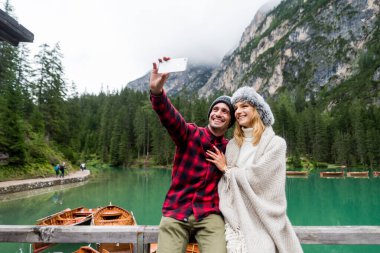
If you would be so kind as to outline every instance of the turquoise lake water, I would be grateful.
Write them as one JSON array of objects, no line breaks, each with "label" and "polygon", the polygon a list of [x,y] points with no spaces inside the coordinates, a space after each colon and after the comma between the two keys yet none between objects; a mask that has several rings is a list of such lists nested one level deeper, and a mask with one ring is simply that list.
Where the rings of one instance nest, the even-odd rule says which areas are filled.
[{"label": "turquoise lake water", "polygon": [[[53,188],[48,188],[27,193],[21,193],[10,196],[0,196],[0,224],[25,225],[32,225],[38,219],[67,208],[75,208],[81,206],[85,206],[90,208],[107,205],[111,202],[133,212],[138,223],[142,225],[158,225],[161,215],[161,206],[170,182],[171,171],[160,169],[142,170],[116,170],[112,172],[103,173],[83,184],[62,186]],[[356,179],[352,178],[334,179],[321,178],[317,175],[311,175],[307,178],[287,178],[288,215],[293,225],[300,226],[334,226],[357,225],[375,225],[380,226],[380,178]],[[302,245],[305,253],[380,253],[380,245],[343,245],[339,246],[323,245]],[[9,253],[22,253],[30,252],[30,244],[0,243],[0,252]],[[79,248],[78,244],[66,244],[53,247],[43,252],[72,252]]]}]

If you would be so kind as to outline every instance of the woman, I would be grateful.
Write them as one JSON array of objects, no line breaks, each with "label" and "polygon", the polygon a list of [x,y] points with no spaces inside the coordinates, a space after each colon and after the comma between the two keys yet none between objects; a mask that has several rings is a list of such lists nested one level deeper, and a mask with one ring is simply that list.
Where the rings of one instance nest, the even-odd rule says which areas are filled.
[{"label": "woman", "polygon": [[285,192],[286,170],[286,141],[275,134],[271,126],[274,122],[274,118],[269,106],[259,94],[251,87],[242,87],[235,92],[232,97],[232,103],[235,108],[235,115],[237,124],[234,131],[234,138],[228,143],[225,156],[214,146],[215,151],[208,151],[209,161],[215,164],[224,174],[219,183],[218,187],[220,199],[220,208],[225,218],[226,227],[227,253],[241,253],[245,252],[260,253],[296,253],[303,252],[298,239],[286,214],[287,205]]}]

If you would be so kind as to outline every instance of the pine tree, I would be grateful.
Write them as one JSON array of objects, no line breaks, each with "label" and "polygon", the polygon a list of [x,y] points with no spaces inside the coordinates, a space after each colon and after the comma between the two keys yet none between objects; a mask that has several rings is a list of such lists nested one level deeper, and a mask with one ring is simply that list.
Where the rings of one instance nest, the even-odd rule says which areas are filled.
[{"label": "pine tree", "polygon": [[122,120],[121,115],[119,112],[115,117],[113,121],[113,126],[111,135],[110,146],[110,162],[113,166],[117,166],[122,164],[123,162],[120,158],[120,153],[119,155],[120,148],[120,144],[122,133]]},{"label": "pine tree", "polygon": [[308,155],[313,158],[312,159],[312,160],[316,160],[312,157],[313,153],[313,145],[315,134],[315,128],[316,130],[315,123],[315,115],[314,117],[315,112],[313,108],[309,107],[302,113],[304,114],[305,122],[304,129],[305,127],[306,133],[305,137],[306,141],[306,145],[307,155]]},{"label": "pine tree", "polygon": [[356,143],[352,146],[355,148],[355,152],[361,164],[364,165],[365,163],[367,150],[366,149],[366,136],[364,122],[366,115],[364,108],[362,108],[361,103],[358,101],[354,101],[351,107],[351,121],[353,136],[353,141]]},{"label": "pine tree", "polygon": [[134,125],[135,141],[138,152],[138,156],[143,155],[147,158],[149,158],[149,154],[151,147],[151,126],[150,125],[152,121],[151,119],[152,119],[153,114],[150,103],[146,102],[143,105],[137,109],[134,119]]},{"label": "pine tree", "polygon": [[25,119],[29,119],[35,109],[35,105],[33,104],[32,97],[32,86],[31,79],[33,75],[30,60],[30,50],[22,43],[18,48],[18,52],[17,63],[16,82],[20,85],[22,96],[22,110]]},{"label": "pine tree", "polygon": [[313,156],[316,161],[321,161],[326,162],[328,161],[329,153],[328,139],[327,128],[327,121],[325,118],[325,116],[321,115],[315,114],[315,121],[314,119],[315,125],[315,133],[313,143]]},{"label": "pine tree", "polygon": [[376,131],[376,129],[368,129],[366,133],[366,144],[367,148],[366,159],[368,160],[369,166],[372,170],[374,167],[374,165],[376,161],[377,158],[379,163],[380,159],[380,152],[379,131]]},{"label": "pine tree", "polygon": [[[206,126],[208,123],[208,119],[207,117],[209,108],[209,104],[207,100],[202,98],[200,99],[193,98],[192,100],[193,102],[192,112],[192,116],[190,120],[191,122],[195,122],[198,126]],[[211,101],[210,104],[212,103]]]},{"label": "pine tree", "polygon": [[296,118],[296,123],[297,127],[296,131],[296,151],[299,155],[300,154],[306,155],[307,153],[306,133],[305,124],[304,113],[299,113]]},{"label": "pine tree", "polygon": [[66,134],[68,133],[66,123],[66,112],[64,106],[64,101],[66,94],[66,84],[64,80],[64,74],[62,64],[62,57],[58,43],[52,49],[46,44],[40,45],[40,52],[35,56],[37,67],[34,76],[34,84],[33,89],[36,103],[43,117],[45,124],[45,136],[49,139],[51,138],[58,142],[67,144]]},{"label": "pine tree", "polygon": [[110,149],[109,151],[110,146],[111,134],[112,124],[111,120],[114,116],[112,102],[113,96],[109,95],[104,97],[104,102],[101,107],[101,116],[99,132],[98,147],[98,151],[97,151],[100,156],[101,160],[104,162],[109,162],[110,156],[109,158],[110,153]]},{"label": "pine tree", "polygon": [[[17,79],[17,71],[19,67],[18,52],[17,48],[15,48],[4,42],[0,42],[0,130],[0,152],[5,153],[9,155],[9,162],[13,164],[21,164],[25,163],[26,155],[23,117],[23,102],[22,89]],[[12,8],[8,0],[5,4],[5,10],[8,14],[12,12]]]},{"label": "pine tree", "polygon": [[338,132],[335,136],[333,147],[335,159],[335,163],[343,165],[349,165],[351,160],[351,155],[352,139],[350,135],[346,133]]}]

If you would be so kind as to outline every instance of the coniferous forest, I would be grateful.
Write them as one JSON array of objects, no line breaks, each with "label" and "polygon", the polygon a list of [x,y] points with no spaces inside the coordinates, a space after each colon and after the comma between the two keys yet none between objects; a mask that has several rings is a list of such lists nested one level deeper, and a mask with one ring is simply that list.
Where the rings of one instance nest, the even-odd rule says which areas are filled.
[{"label": "coniferous forest", "polygon": [[[149,161],[151,165],[171,165],[174,152],[174,145],[152,109],[149,100],[149,94],[134,91],[127,88],[116,91],[104,90],[98,94],[78,94],[74,83],[67,83],[63,66],[63,55],[58,44],[52,45],[42,44],[37,54],[32,56],[25,45],[14,47],[4,42],[0,42],[0,170],[4,168],[18,170],[22,168],[31,168],[35,169],[65,160],[75,164],[93,159],[113,166],[128,167],[140,160]],[[304,160],[310,161],[314,166],[322,167],[328,164],[379,168],[380,158],[380,109],[376,103],[368,103],[361,98],[343,100],[332,107],[323,95],[306,100],[302,91],[290,93],[283,89],[276,96],[268,99],[276,120],[274,127],[276,133],[286,139],[288,147],[288,160],[291,167],[301,168]],[[206,99],[178,95],[170,99],[187,121],[206,126],[209,105],[218,94]],[[355,88],[360,80],[353,80],[350,85]],[[338,96],[342,96],[349,91],[342,90]],[[349,89],[348,83],[343,89]],[[231,130],[227,135],[231,137]]]},{"label": "coniferous forest", "polygon": [[[151,107],[149,100],[149,94],[137,92],[125,88],[120,91],[104,91],[99,94],[78,94],[74,84],[66,83],[62,61],[63,57],[58,46],[41,45],[39,53],[33,57],[34,63],[26,61],[30,58],[25,47],[13,47],[1,42],[0,52],[0,153],[9,157],[7,164],[17,166],[33,163],[54,163],[58,158],[67,159],[74,163],[96,157],[103,162],[116,166],[128,166],[139,158],[152,158],[156,164],[170,165],[174,152],[174,146]],[[288,146],[288,156],[299,166],[296,161],[305,156],[310,161],[350,165],[379,166],[379,141],[380,111],[378,107],[364,104],[359,100],[344,104],[329,111],[318,106],[318,101],[313,99],[307,102],[301,95],[293,98],[284,91],[277,97],[269,100],[276,119],[275,131],[286,139]],[[184,98],[177,96],[170,99],[187,120],[202,126],[206,125],[209,106],[214,97],[208,99]]]}]

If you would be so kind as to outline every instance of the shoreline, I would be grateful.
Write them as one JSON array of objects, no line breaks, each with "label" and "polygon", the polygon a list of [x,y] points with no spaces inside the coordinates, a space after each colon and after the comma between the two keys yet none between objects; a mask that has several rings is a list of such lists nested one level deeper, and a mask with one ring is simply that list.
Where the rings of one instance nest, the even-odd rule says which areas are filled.
[{"label": "shoreline", "polygon": [[31,179],[17,180],[6,181],[0,182],[0,196],[4,194],[8,194],[26,191],[55,186],[60,185],[76,183],[84,182],[89,179],[90,173],[88,169],[83,171],[77,171],[68,175],[63,178],[58,178],[54,176],[52,177]]}]

